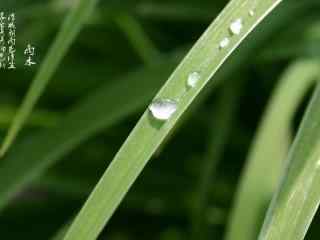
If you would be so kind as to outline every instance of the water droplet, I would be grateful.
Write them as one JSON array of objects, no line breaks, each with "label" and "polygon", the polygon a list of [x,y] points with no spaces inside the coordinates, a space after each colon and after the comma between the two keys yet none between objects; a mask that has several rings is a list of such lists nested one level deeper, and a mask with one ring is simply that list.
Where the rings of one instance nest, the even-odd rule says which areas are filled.
[{"label": "water droplet", "polygon": [[254,10],[250,10],[249,13],[250,16],[254,16],[255,14]]},{"label": "water droplet", "polygon": [[154,100],[149,107],[149,111],[150,111],[154,118],[164,121],[167,120],[176,112],[177,108],[177,102],[169,99],[157,99],[159,100]]},{"label": "water droplet", "polygon": [[231,23],[229,28],[232,34],[237,35],[239,35],[241,32],[243,26],[242,22],[242,18],[241,20],[240,18],[236,20]]},{"label": "water droplet", "polygon": [[225,37],[227,38],[225,38],[222,40],[221,41],[219,45],[220,49],[222,49],[228,46],[230,42],[229,38]]},{"label": "water droplet", "polygon": [[189,74],[187,82],[188,87],[192,87],[191,88],[195,87],[197,83],[200,79],[201,77],[199,72],[191,72],[193,73]]}]

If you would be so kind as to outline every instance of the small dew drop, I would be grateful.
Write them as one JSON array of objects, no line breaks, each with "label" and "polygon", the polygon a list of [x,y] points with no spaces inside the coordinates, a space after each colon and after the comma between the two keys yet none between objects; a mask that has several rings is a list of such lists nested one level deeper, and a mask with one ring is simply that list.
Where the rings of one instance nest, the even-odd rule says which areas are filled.
[{"label": "small dew drop", "polygon": [[255,14],[254,10],[250,10],[249,13],[249,14],[252,18]]},{"label": "small dew drop", "polygon": [[230,42],[229,38],[225,38],[222,40],[221,41],[219,45],[220,49],[222,49],[228,46]]},{"label": "small dew drop", "polygon": [[240,18],[236,20],[231,23],[229,28],[232,34],[237,35],[239,35],[241,32],[243,26],[242,19],[240,19]]},{"label": "small dew drop", "polygon": [[154,100],[149,107],[149,110],[154,118],[164,121],[167,120],[176,112],[177,108],[177,102],[169,99],[157,99],[159,100]]},{"label": "small dew drop", "polygon": [[199,72],[193,72],[189,74],[187,82],[188,87],[194,88],[197,84],[197,83],[200,79],[201,77]]}]

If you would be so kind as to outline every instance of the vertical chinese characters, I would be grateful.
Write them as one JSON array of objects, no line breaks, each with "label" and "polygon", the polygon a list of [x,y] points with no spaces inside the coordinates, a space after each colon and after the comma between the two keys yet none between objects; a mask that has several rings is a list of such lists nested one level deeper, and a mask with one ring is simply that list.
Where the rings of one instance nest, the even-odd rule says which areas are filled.
[{"label": "vertical chinese characters", "polygon": [[7,56],[8,64],[8,69],[15,69],[15,55],[16,49],[15,51],[16,41],[16,33],[15,18],[15,14],[13,13],[8,16],[8,42],[7,40],[8,47],[8,58]]},{"label": "vertical chinese characters", "polygon": [[6,18],[4,12],[0,12],[0,69],[2,69],[6,68],[6,44],[5,40],[6,22]]},{"label": "vertical chinese characters", "polygon": [[37,63],[32,60],[32,59],[35,54],[35,47],[34,47],[29,44],[28,44],[26,49],[25,49],[24,53],[27,57],[27,60],[25,61],[25,65],[30,67],[31,66],[36,64]]},{"label": "vertical chinese characters", "polygon": [[[16,36],[16,16],[14,13],[8,14],[4,12],[0,12],[0,69],[10,69],[8,70],[16,69],[16,41],[17,43]],[[36,64],[33,58],[35,57],[35,47],[28,43],[26,50],[25,48],[24,55],[26,56],[26,60],[24,65],[30,67]]]}]

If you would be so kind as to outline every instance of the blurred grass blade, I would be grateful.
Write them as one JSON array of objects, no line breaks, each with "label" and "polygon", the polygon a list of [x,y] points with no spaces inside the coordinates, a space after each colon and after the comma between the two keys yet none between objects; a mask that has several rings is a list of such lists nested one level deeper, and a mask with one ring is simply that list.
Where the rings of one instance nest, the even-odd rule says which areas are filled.
[{"label": "blurred grass blade", "polygon": [[[320,48],[319,44],[320,38],[320,22],[316,20],[315,22],[313,18],[302,21],[293,29],[289,29],[280,35],[278,39],[260,54],[261,60],[265,62],[276,61],[286,61],[291,58],[302,57],[318,57],[320,54]],[[294,41],[290,41],[291,37],[295,32],[300,32],[299,36]],[[274,51],[275,48],[278,51]]]},{"label": "blurred grass blade", "polygon": [[278,183],[284,162],[283,161],[288,153],[290,141],[290,133],[291,123],[298,106],[307,91],[313,84],[319,71],[319,67],[318,63],[312,60],[300,60],[289,67],[289,68],[282,77],[269,103],[254,140],[250,151],[238,191],[235,198],[235,204],[232,211],[226,237],[227,240],[237,239],[238,240],[252,240],[256,239],[264,216],[264,210],[271,198]]},{"label": "blurred grass blade", "polygon": [[67,230],[70,225],[70,222],[67,222],[69,223],[63,225],[50,239],[51,240],[63,240],[63,238]]},{"label": "blurred grass blade", "polygon": [[[286,164],[286,170],[282,177],[280,186],[272,201],[260,235],[258,240],[269,240],[273,239],[290,240],[303,240],[319,205],[320,201],[320,163],[320,113],[319,109],[320,101],[320,86],[319,84],[308,108],[289,154]],[[318,64],[318,70],[320,65]]]},{"label": "blurred grass blade", "polygon": [[[31,114],[29,120],[25,123],[29,125],[27,126],[36,127],[51,127],[56,126],[59,121],[61,117],[59,113],[52,112],[44,110],[36,110]],[[16,107],[8,105],[0,105],[0,129],[6,129],[6,128],[11,122],[14,117],[15,111],[16,111]]]},{"label": "blurred grass blade", "polygon": [[44,90],[49,81],[55,72],[70,46],[80,31],[83,25],[89,16],[93,11],[98,0],[77,0],[76,4],[66,18],[56,38],[33,81],[25,97],[21,106],[18,111],[6,136],[0,150],[0,157],[4,155],[15,139],[23,125],[32,111],[34,106]]},{"label": "blurred grass blade", "polygon": [[139,23],[135,18],[128,14],[122,13],[121,13],[115,16],[115,18],[116,23],[117,23],[121,29],[126,35],[127,38],[136,52],[144,62],[146,64],[153,64],[155,60],[159,58],[160,54],[156,48],[151,40],[144,31],[142,27]]},{"label": "blurred grass blade", "polygon": [[[164,63],[159,63],[155,66],[151,67],[132,73],[125,77],[114,80],[112,85],[108,82],[86,100],[81,103],[66,116],[57,127],[48,130],[27,138],[15,146],[13,146],[13,151],[10,151],[1,164],[0,171],[0,210],[2,210],[17,193],[25,186],[31,182],[40,175],[59,159],[80,144],[82,141],[87,139],[102,129],[109,127],[117,123],[125,117],[144,107],[164,81],[165,78],[169,75],[177,61],[176,53],[173,58],[167,57]],[[140,89],[136,88],[140,84]],[[151,77],[153,81],[150,81]]]},{"label": "blurred grass blade", "polygon": [[209,123],[211,123],[210,126],[209,142],[205,156],[200,165],[202,165],[199,172],[199,182],[195,202],[194,213],[191,217],[192,227],[192,239],[207,239],[206,213],[207,211],[209,199],[209,194],[212,189],[216,174],[217,167],[221,159],[230,134],[233,126],[235,116],[238,109],[240,99],[242,92],[242,86],[244,81],[241,79],[236,81],[236,83],[232,82],[229,84],[224,84],[223,89],[220,94],[217,102],[214,106]]},{"label": "blurred grass blade", "polygon": [[212,19],[212,15],[217,9],[216,4],[203,4],[202,1],[200,7],[194,4],[190,4],[187,2],[180,3],[170,2],[142,2],[137,4],[135,8],[135,12],[143,17],[153,18],[153,19],[176,20],[194,20],[208,22]]},{"label": "blurred grass blade", "polygon": [[[252,1],[235,0],[230,2],[217,19],[208,29],[174,72],[167,82],[157,95],[155,99],[171,99],[175,100],[179,99],[177,111],[167,122],[161,123],[152,118],[147,110],[144,114],[118,153],[92,193],[77,217],[71,226],[64,239],[67,240],[89,240],[96,239],[101,231],[112,215],[129,189],[153,154],[181,116],[201,90],[222,64],[241,42],[269,12],[281,2],[281,0],[275,1],[274,0]],[[242,19],[243,27],[239,35],[235,35],[230,38],[230,45],[224,49],[219,49],[219,44],[221,40],[230,35],[229,25],[238,18]],[[186,81],[190,73],[198,71],[201,76],[196,86],[192,89],[186,90]],[[250,16],[248,11],[254,8],[255,12],[254,16]]]}]

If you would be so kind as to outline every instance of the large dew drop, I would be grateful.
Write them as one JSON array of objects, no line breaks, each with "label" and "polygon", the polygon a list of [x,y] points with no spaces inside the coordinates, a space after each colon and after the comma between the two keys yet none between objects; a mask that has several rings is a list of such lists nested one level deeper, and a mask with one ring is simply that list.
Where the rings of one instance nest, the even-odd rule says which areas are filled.
[{"label": "large dew drop", "polygon": [[232,34],[237,35],[239,35],[241,32],[243,26],[242,19],[240,19],[240,18],[236,20],[231,23],[229,28]]},{"label": "large dew drop", "polygon": [[159,120],[163,121],[167,120],[176,112],[177,108],[177,102],[174,101],[169,99],[157,99],[159,100],[154,100],[149,107],[149,111],[150,111],[153,117]]},{"label": "large dew drop", "polygon": [[199,72],[193,72],[189,74],[187,81],[187,86],[191,88],[194,88],[197,84],[201,77]]}]

